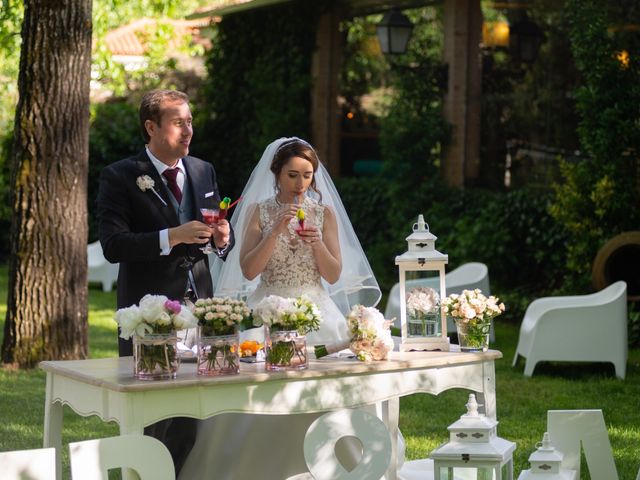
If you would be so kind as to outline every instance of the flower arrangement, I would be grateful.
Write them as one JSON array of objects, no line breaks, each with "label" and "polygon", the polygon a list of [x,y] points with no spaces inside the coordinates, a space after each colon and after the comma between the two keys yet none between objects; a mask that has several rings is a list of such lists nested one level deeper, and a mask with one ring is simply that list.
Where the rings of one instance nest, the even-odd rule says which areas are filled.
[{"label": "flower arrangement", "polygon": [[433,288],[427,287],[418,287],[409,291],[406,297],[406,302],[407,314],[412,317],[417,318],[427,314],[437,313],[440,301],[439,294]]},{"label": "flower arrangement", "polygon": [[265,325],[268,329],[269,334],[266,339],[266,369],[271,370],[307,368],[308,363],[305,334],[319,329],[321,318],[318,308],[307,296],[303,295],[297,298],[285,298],[271,294],[260,301],[254,310],[254,326]]},{"label": "flower arrangement", "polygon": [[263,344],[260,343],[254,340],[244,340],[240,345],[240,355],[243,357],[249,357],[256,356],[259,350],[263,349]]},{"label": "flower arrangement", "polygon": [[418,287],[409,291],[406,297],[406,306],[408,319],[407,323],[409,336],[418,336],[420,337],[438,335],[440,329],[438,324],[440,319],[440,298],[438,292],[432,288],[428,287]]},{"label": "flower arrangement", "polygon": [[212,297],[214,298],[198,299],[192,308],[193,313],[202,329],[202,333],[207,336],[218,335],[227,335],[235,333],[237,328],[252,318],[251,312],[244,301],[226,297]]},{"label": "flower arrangement", "polygon": [[352,337],[349,347],[359,360],[367,362],[374,360],[386,360],[389,352],[393,349],[394,344],[391,337],[390,326],[391,322],[386,320],[380,311],[373,307],[365,307],[361,305],[355,305],[347,316],[347,323]]},{"label": "flower arrangement", "polygon": [[320,313],[316,305],[305,295],[295,298],[285,298],[274,295],[269,295],[260,301],[253,311],[254,320],[253,322],[255,326],[267,325],[271,330],[295,330],[301,335],[305,335],[312,331],[317,331],[320,325],[321,319]]},{"label": "flower arrangement", "polygon": [[188,308],[183,307],[179,302],[170,300],[165,295],[145,295],[138,304],[116,311],[114,318],[121,330],[120,337],[127,339],[134,337],[134,375],[139,378],[147,379],[174,378],[178,367],[178,362],[175,331],[195,327],[198,321]]},{"label": "flower arrangement", "polygon": [[394,345],[390,330],[391,320],[386,320],[380,311],[373,307],[365,307],[361,305],[355,305],[346,318],[351,337],[348,341],[327,345],[317,345],[315,349],[316,359],[349,347],[359,360],[367,362],[374,360],[386,360]]},{"label": "flower arrangement", "polygon": [[474,290],[464,290],[459,294],[452,294],[444,299],[442,303],[445,313],[452,317],[458,329],[459,339],[462,347],[463,341],[468,349],[486,349],[486,344],[489,332],[491,320],[502,313],[505,309],[504,303],[498,303],[499,299],[493,296],[485,297],[479,288]]},{"label": "flower arrangement", "polygon": [[188,308],[184,307],[177,301],[169,300],[165,295],[152,295],[148,294],[141,299],[139,304],[117,310],[114,317],[121,330],[120,337],[127,340],[133,336],[143,337],[147,334],[164,334],[183,329],[192,328],[197,325],[197,320]]},{"label": "flower arrangement", "polygon": [[139,189],[143,192],[147,190],[151,190],[162,203],[167,206],[165,201],[158,193],[154,188],[155,184],[154,180],[148,175],[142,175],[136,178],[136,183]]},{"label": "flower arrangement", "polygon": [[251,312],[244,301],[226,297],[211,297],[213,298],[198,299],[192,308],[193,314],[198,320],[199,329],[198,342],[198,373],[202,375],[218,375],[237,374],[239,370],[239,348],[238,327],[244,322],[251,321]]}]

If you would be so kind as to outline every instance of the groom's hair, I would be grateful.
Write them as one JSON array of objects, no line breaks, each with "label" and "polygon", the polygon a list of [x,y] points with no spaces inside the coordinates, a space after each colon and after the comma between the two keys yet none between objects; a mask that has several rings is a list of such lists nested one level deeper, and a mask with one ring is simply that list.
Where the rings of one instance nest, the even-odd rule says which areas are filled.
[{"label": "groom's hair", "polygon": [[320,204],[322,199],[322,193],[316,188],[315,175],[319,166],[319,159],[315,150],[310,144],[303,140],[298,138],[293,138],[286,141],[279,146],[275,153],[271,163],[270,169],[277,180],[283,168],[290,159],[294,157],[298,157],[306,159],[312,164],[314,175],[309,188],[319,195]]},{"label": "groom's hair", "polygon": [[158,89],[147,92],[142,98],[139,111],[139,117],[141,132],[145,142],[149,142],[150,138],[145,127],[145,122],[150,119],[160,127],[163,110],[163,102],[180,102],[189,103],[189,98],[185,93],[174,90],[166,90]]}]

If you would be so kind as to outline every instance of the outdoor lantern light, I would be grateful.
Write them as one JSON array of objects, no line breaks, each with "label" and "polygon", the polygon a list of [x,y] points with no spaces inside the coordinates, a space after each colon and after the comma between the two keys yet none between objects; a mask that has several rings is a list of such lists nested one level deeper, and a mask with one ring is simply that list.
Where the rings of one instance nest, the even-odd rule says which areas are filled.
[{"label": "outdoor lantern light", "polygon": [[413,25],[406,15],[405,15],[398,9],[394,7],[383,16],[383,18],[376,28],[377,34],[381,49],[384,54],[401,54],[405,52],[413,27]]},{"label": "outdoor lantern light", "polygon": [[509,44],[510,48],[519,59],[526,63],[533,63],[537,56],[540,47],[544,39],[544,35],[540,27],[532,21],[525,15],[522,19],[511,25],[509,35]]},{"label": "outdoor lantern light", "polygon": [[498,437],[496,431],[497,421],[478,413],[478,405],[474,394],[470,394],[467,406],[467,413],[461,416],[459,420],[448,427],[450,434],[450,440],[431,452],[430,458],[434,460],[434,480],[451,480],[459,478],[479,480],[513,480],[513,453],[516,447],[515,443]]},{"label": "outdoor lantern light", "polygon": [[509,24],[505,21],[496,21],[494,22],[483,22],[482,29],[482,42],[485,47],[509,47],[509,39],[510,29]]},{"label": "outdoor lantern light", "polygon": [[[449,341],[446,335],[446,316],[443,312],[441,300],[446,296],[445,281],[445,266],[448,262],[448,255],[442,253],[435,250],[435,241],[437,237],[430,232],[428,224],[424,220],[424,216],[420,214],[417,222],[413,226],[413,233],[406,237],[408,244],[408,251],[396,257],[395,262],[399,267],[399,294],[401,338],[400,351],[423,350],[432,350],[449,351]],[[412,294],[412,289],[407,292],[406,275],[408,271],[420,272],[435,271],[439,274],[439,289],[438,296],[441,301],[433,302],[434,308],[429,314],[408,316],[407,300],[407,294]]]},{"label": "outdoor lantern light", "polygon": [[531,469],[522,471],[517,480],[578,480],[577,470],[564,469],[560,467],[563,459],[564,455],[553,447],[550,441],[549,433],[545,431],[542,442],[537,444],[537,450],[530,455],[529,460]]}]

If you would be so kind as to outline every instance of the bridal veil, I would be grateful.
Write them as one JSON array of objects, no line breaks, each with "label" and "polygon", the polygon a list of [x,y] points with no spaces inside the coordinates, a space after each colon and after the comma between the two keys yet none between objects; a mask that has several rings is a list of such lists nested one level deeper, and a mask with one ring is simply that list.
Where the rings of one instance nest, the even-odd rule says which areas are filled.
[{"label": "bridal veil", "polygon": [[[374,307],[380,300],[381,292],[372,270],[356,235],[333,181],[321,161],[315,176],[316,188],[322,195],[321,200],[316,193],[310,190],[306,194],[331,208],[335,213],[338,225],[338,235],[342,260],[342,271],[338,281],[331,285],[323,280],[323,284],[340,310],[346,315],[355,303]],[[277,139],[267,146],[260,160],[254,169],[241,195],[242,199],[236,206],[231,218],[230,222],[236,236],[237,245],[228,255],[225,262],[215,257],[211,270],[216,296],[228,296],[236,298],[246,298],[257,288],[259,276],[249,282],[241,272],[239,258],[244,233],[256,205],[261,202],[275,195],[275,178],[270,169],[271,162],[280,145],[291,140],[300,140],[295,137]]]}]

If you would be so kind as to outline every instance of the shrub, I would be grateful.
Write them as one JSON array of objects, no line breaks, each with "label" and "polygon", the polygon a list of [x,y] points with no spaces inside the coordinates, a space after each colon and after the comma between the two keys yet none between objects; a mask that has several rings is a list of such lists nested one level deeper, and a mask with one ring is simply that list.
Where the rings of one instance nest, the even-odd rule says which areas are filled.
[{"label": "shrub", "polygon": [[98,234],[96,212],[96,204],[99,182],[99,177],[103,167],[114,162],[130,156],[140,151],[144,146],[138,123],[138,108],[122,100],[110,103],[92,105],[92,118],[90,127],[89,146],[89,167],[88,188],[89,238],[90,242],[97,240]]}]

